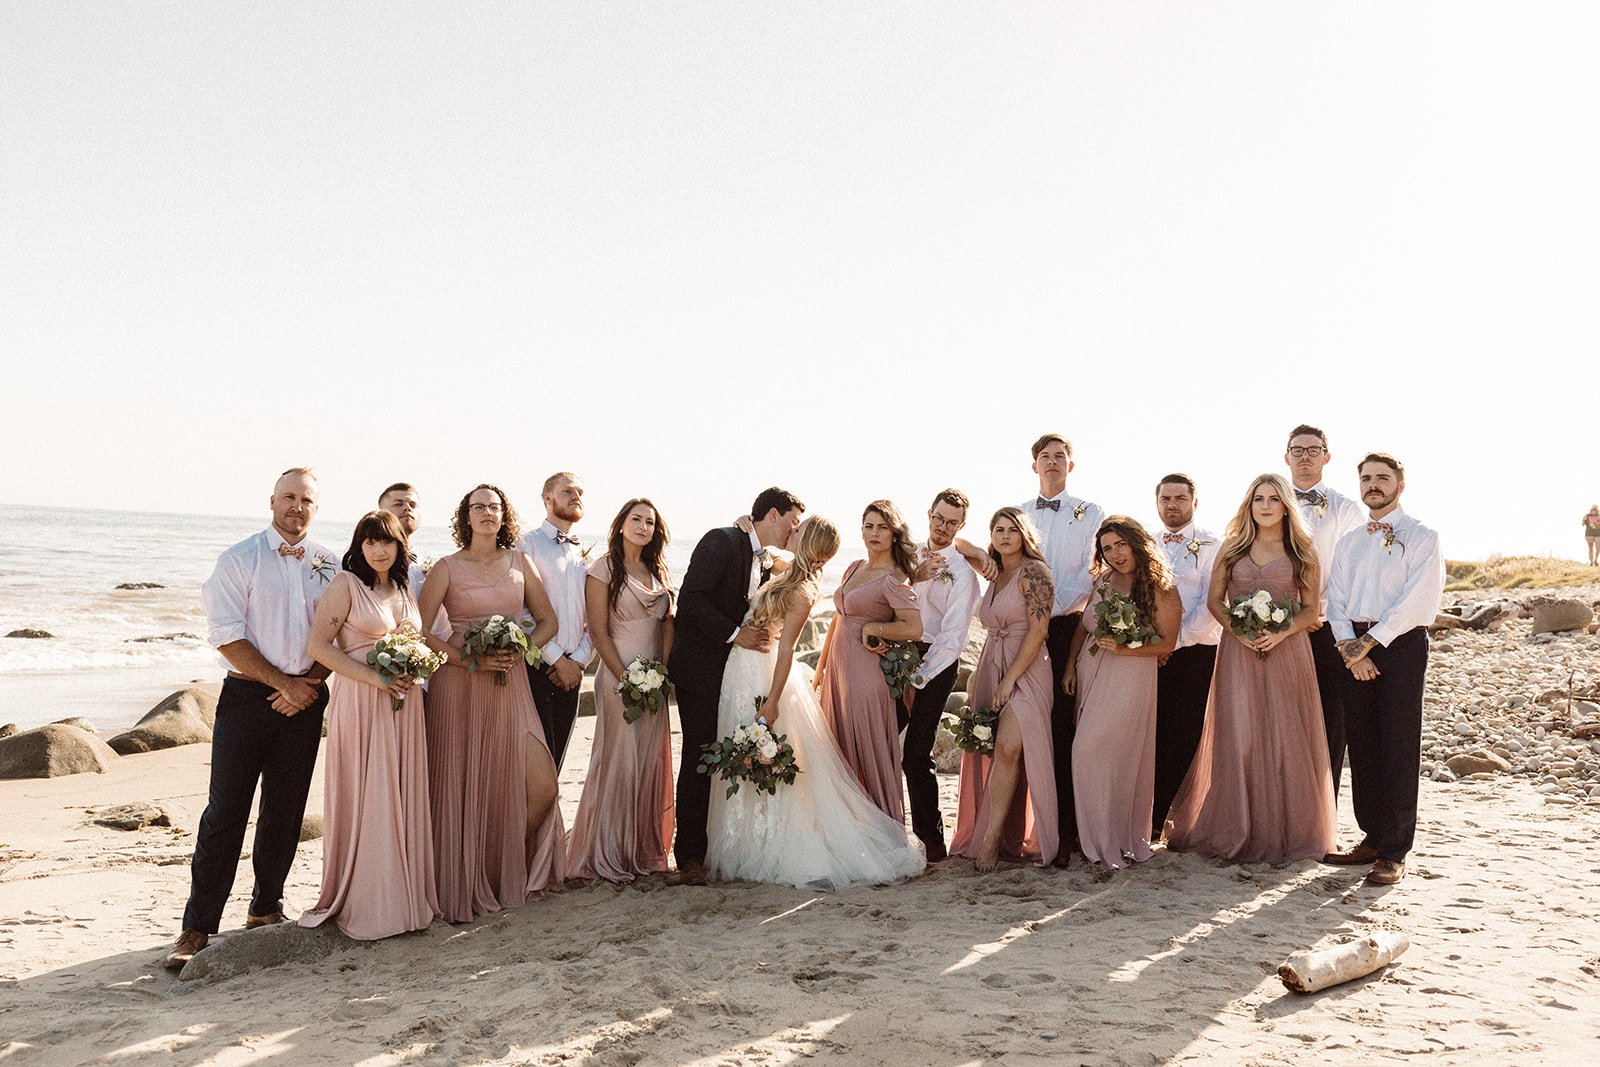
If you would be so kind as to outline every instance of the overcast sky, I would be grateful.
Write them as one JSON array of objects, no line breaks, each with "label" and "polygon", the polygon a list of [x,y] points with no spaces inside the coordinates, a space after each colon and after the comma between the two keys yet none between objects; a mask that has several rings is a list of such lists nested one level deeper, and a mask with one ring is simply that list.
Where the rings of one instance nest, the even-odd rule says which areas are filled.
[{"label": "overcast sky", "polygon": [[1579,515],[1600,497],[1596,295],[1595,11],[1581,5],[1451,3],[783,3],[121,4],[11,1],[0,7],[0,345],[5,365],[0,502],[261,515],[277,471],[304,462],[321,472],[324,516],[355,517],[393,479],[417,482],[432,524],[476,481],[499,481],[530,512],[545,473],[571,467],[587,478],[594,536],[625,496],[652,495],[682,540],[745,509],[758,488],[778,482],[850,527],[867,499],[889,495],[917,518],[943,484],[967,490],[981,519],[1036,490],[1026,446],[1045,429],[1070,435],[1079,461],[1068,488],[1118,511],[1151,517],[1155,479],[1178,468],[1200,481],[1201,520],[1220,530],[1255,473],[1281,470],[1285,431],[1308,420],[1333,437],[1332,484],[1351,490],[1360,453],[1386,448],[1408,463],[1407,509],[1442,530],[1447,556],[1580,551]]}]

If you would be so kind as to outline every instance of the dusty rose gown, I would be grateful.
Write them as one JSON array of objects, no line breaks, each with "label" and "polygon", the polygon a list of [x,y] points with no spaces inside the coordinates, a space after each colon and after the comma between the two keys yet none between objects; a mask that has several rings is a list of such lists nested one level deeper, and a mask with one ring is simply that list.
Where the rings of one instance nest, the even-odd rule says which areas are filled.
[{"label": "dusty rose gown", "polygon": [[[1169,847],[1242,863],[1317,858],[1333,850],[1336,832],[1336,811],[1322,710],[1308,634],[1299,632],[1273,649],[1264,660],[1228,633],[1221,638],[1204,729],[1196,756],[1170,810],[1166,833]],[[1231,601],[1266,588],[1275,600],[1285,595],[1299,597],[1291,560],[1286,557],[1259,567],[1246,556],[1235,565],[1226,590]]]},{"label": "dusty rose gown", "polygon": [[1080,847],[1088,859],[1113,870],[1152,857],[1149,839],[1153,810],[1157,671],[1156,657],[1123,655],[1103,650],[1093,656],[1094,605],[1102,598],[1098,586],[1082,615],[1086,637],[1077,662],[1077,725],[1072,751],[1074,796]]},{"label": "dusty rose gown", "polygon": [[[429,680],[427,734],[439,907],[444,918],[458,922],[520,904],[562,884],[566,867],[566,836],[557,804],[533,834],[526,832],[526,745],[536,743],[548,750],[524,669],[519,665],[506,673],[506,685],[497,685],[494,672],[447,665]],[[452,626],[452,642],[458,645],[471,624],[495,614],[518,616],[524,609],[524,578],[521,566],[514,565],[494,583],[487,583],[451,555],[434,564],[449,567],[450,583],[443,604]]]},{"label": "dusty rose gown", "polygon": [[[618,681],[601,661],[596,674],[597,713],[592,753],[567,855],[570,878],[602,878],[615,883],[630,883],[637,875],[668,870],[667,849],[672,839],[674,783],[671,764],[670,714],[667,708],[629,723],[624,720],[622,698],[615,688]],[[663,622],[671,612],[672,592],[653,579],[647,587],[629,576],[610,615],[610,635],[625,666],[637,657],[661,660]],[[588,575],[608,585],[612,574],[610,558],[601,558],[590,566]]]},{"label": "dusty rose gown", "polygon": [[[1001,854],[1035,859],[1041,867],[1055,860],[1059,847],[1051,720],[1053,698],[1049,652],[1043,647],[1014,687],[1013,696],[1001,715],[1001,722],[1013,716],[1021,732],[1023,748],[1018,782],[1000,839]],[[991,705],[995,688],[1018,654],[1028,630],[1027,604],[1015,577],[1003,587],[992,585],[979,606],[979,620],[989,633],[971,681],[970,702],[974,707]],[[950,852],[976,859],[991,819],[988,788],[992,758],[964,752],[961,763],[958,814]]]},{"label": "dusty rose gown", "polygon": [[[428,927],[437,913],[422,688],[412,688],[398,712],[388,691],[338,675],[330,680],[325,761],[323,872],[320,899],[298,922],[310,928],[332,919],[348,937],[368,941]],[[340,573],[333,580],[350,586],[351,608],[336,640],[341,650],[361,661],[379,638],[407,623],[420,632],[420,618],[407,590],[404,615],[397,619],[354,574]]]},{"label": "dusty rose gown", "polygon": [[840,629],[830,644],[821,704],[846,763],[875,805],[896,821],[904,822],[899,733],[895,704],[877,656],[861,644],[862,627],[869,622],[892,622],[897,610],[917,608],[916,594],[898,575],[892,573],[845,592],[844,587],[861,564],[859,560],[848,568],[834,599],[836,614],[832,624]]}]

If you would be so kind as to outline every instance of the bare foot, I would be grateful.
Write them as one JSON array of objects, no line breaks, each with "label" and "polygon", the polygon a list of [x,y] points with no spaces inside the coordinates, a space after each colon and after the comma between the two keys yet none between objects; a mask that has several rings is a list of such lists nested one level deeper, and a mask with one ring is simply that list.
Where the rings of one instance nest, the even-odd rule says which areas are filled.
[{"label": "bare foot", "polygon": [[998,845],[986,845],[981,850],[974,863],[975,869],[981,872],[992,872],[997,868],[999,860]]}]

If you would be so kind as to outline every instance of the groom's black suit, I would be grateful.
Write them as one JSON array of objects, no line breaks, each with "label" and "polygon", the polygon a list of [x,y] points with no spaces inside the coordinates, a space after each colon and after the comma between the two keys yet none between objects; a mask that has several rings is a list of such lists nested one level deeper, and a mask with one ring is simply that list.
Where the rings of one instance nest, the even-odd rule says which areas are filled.
[{"label": "groom's black suit", "polygon": [[676,839],[674,854],[680,870],[688,862],[704,862],[708,843],[707,824],[711,779],[695,770],[702,747],[715,741],[722,675],[732,646],[731,639],[742,624],[749,604],[748,591],[754,555],[749,535],[733,526],[708,531],[696,545],[678,597],[673,646],[667,668],[676,693],[682,733],[682,752],[676,787]]}]

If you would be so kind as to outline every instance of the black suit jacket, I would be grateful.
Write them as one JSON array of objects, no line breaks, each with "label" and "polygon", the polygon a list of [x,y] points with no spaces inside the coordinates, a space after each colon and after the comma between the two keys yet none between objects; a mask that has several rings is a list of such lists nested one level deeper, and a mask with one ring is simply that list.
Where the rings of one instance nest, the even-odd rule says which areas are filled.
[{"label": "black suit jacket", "polygon": [[749,604],[747,597],[753,554],[749,536],[734,526],[708,531],[695,548],[677,600],[673,647],[667,667],[673,683],[713,693],[719,692],[726,661],[732,647],[729,639],[742,623]]}]

